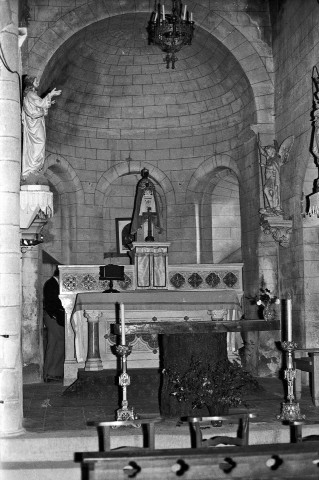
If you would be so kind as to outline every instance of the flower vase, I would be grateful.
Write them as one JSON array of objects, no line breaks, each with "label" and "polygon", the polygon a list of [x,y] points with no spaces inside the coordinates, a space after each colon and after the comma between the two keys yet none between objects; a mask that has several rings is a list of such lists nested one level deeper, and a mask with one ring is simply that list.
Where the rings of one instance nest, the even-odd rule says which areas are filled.
[{"label": "flower vase", "polygon": [[264,320],[269,321],[274,319],[275,315],[274,309],[272,305],[271,304],[267,304],[264,306],[263,315]]}]

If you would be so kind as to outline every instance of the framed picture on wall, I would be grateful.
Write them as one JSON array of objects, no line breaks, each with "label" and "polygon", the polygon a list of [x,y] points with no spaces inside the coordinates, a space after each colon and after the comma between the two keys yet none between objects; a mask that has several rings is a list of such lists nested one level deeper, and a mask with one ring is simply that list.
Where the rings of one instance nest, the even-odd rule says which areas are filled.
[{"label": "framed picture on wall", "polygon": [[131,225],[131,218],[117,218],[115,219],[116,225],[116,236],[117,248],[117,252],[119,256],[126,256],[127,252],[130,250],[127,244],[135,240],[135,235],[133,239],[129,237]]}]

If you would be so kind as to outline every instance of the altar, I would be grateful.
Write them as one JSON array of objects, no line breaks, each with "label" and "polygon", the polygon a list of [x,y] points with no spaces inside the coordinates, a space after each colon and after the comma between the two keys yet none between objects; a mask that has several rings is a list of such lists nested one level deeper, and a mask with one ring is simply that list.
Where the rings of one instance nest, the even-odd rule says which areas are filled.
[{"label": "altar", "polygon": [[[66,312],[66,353],[64,375],[65,386],[71,384],[77,377],[78,370],[97,371],[117,368],[117,359],[112,347],[118,342],[117,332],[113,327],[119,324],[118,309],[120,302],[124,302],[127,339],[133,349],[129,359],[130,368],[159,368],[159,354],[158,335],[182,330],[186,333],[203,331],[209,333],[221,328],[228,332],[240,332],[242,311],[241,306],[242,290],[242,264],[212,265],[168,265],[164,263],[162,270],[166,277],[166,288],[145,288],[143,282],[139,282],[135,265],[124,265],[124,280],[115,282],[119,293],[102,293],[108,283],[99,279],[99,265],[60,266],[60,297]],[[228,352],[229,356],[237,350],[236,337],[240,338],[240,333],[228,333]],[[225,330],[225,325],[232,324],[233,330],[229,327]],[[150,260],[149,264],[153,268],[154,262]]]}]

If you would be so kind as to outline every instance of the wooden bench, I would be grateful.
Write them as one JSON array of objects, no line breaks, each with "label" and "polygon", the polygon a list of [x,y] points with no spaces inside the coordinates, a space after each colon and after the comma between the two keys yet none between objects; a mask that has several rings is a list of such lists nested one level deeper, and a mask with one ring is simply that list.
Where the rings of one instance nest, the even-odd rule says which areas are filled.
[{"label": "wooden bench", "polygon": [[302,348],[294,350],[293,361],[293,366],[296,371],[295,384],[295,389],[296,401],[300,400],[301,396],[302,384],[302,372],[309,372],[311,375],[310,382],[311,380],[311,389],[312,399],[315,406],[319,406],[319,348]]},{"label": "wooden bench", "polygon": [[301,420],[295,420],[297,421],[292,421],[290,422],[291,432],[291,441],[292,443],[296,443],[314,441],[319,442],[319,435],[312,434],[305,437],[303,437],[302,432],[302,427],[305,423],[305,421]]},{"label": "wooden bench", "polygon": [[[87,422],[87,426],[95,426],[97,430],[99,445],[99,452],[106,452],[111,450],[111,439],[110,430],[111,428],[115,429],[121,427],[127,427],[142,428],[143,440],[143,448],[147,448],[154,451],[155,445],[155,424],[161,420],[157,418],[148,419],[144,419],[140,419],[123,421],[91,421]],[[133,449],[134,447],[123,446],[118,448]]]},{"label": "wooden bench", "polygon": [[183,478],[190,480],[218,480],[233,479],[242,480],[289,479],[298,480],[302,479],[313,480],[319,478],[319,442],[305,442],[307,443],[244,446],[240,448],[236,447],[223,447],[212,449],[201,448],[195,449],[146,450],[100,452],[87,452],[76,455],[76,460],[81,461],[82,477],[88,480],[116,480],[128,478],[134,478],[138,480],[157,480]]}]

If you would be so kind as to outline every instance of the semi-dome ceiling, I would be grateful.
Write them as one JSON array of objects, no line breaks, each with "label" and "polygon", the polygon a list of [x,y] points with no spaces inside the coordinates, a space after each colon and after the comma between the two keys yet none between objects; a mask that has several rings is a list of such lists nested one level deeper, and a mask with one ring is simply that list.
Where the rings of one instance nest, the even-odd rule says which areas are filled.
[{"label": "semi-dome ceiling", "polygon": [[[254,104],[251,89],[243,71],[230,52],[211,35],[199,28],[195,29],[193,45],[184,47],[179,53],[175,70],[167,69],[163,60],[164,54],[157,46],[148,45],[147,24],[150,16],[143,14],[128,14],[109,18],[91,25],[76,34],[61,47],[49,63],[41,82],[42,90],[53,87],[62,88],[63,92],[51,111],[47,122],[49,142],[72,146],[78,150],[66,149],[76,157],[82,156],[79,147],[105,151],[104,157],[98,155],[94,158],[116,159],[121,160],[126,158],[129,152],[139,151],[166,150],[165,140],[170,140],[172,150],[176,140],[176,148],[188,147],[184,137],[193,137],[193,148],[229,141],[232,148],[236,148],[237,136],[248,125],[254,121]],[[117,140],[115,152],[110,140]],[[191,156],[197,156],[194,149]]]}]

